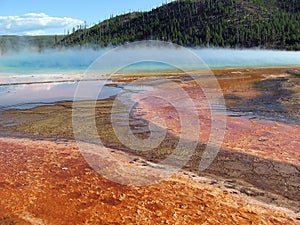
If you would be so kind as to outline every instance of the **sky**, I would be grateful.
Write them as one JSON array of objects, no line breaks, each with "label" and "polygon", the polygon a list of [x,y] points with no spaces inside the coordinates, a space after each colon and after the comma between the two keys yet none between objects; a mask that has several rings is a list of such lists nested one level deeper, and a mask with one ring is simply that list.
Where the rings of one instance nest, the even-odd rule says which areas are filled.
[{"label": "sky", "polygon": [[86,23],[89,27],[103,20],[108,18],[112,15],[117,15],[132,11],[146,11],[162,5],[164,3],[172,1],[170,0],[90,0],[78,1],[66,0],[0,0],[0,35],[35,35],[58,34],[65,34],[73,28]]}]

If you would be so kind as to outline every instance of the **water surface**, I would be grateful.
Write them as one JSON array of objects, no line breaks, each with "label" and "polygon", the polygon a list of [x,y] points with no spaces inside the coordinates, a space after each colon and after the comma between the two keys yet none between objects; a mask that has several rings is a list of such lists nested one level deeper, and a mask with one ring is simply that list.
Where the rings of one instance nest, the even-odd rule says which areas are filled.
[{"label": "water surface", "polygon": [[[61,101],[72,101],[74,97],[78,82],[55,82],[53,83],[34,83],[30,84],[10,85],[6,85],[0,86],[0,110],[15,109],[27,109],[32,108],[37,106],[53,104],[53,103]],[[120,93],[122,90],[119,88],[111,86],[104,86],[104,81],[86,81],[82,83],[89,85],[88,86],[90,89],[86,90],[86,96],[79,96],[82,98],[78,100],[91,100],[89,93],[93,92],[101,89],[101,93],[99,94],[97,99],[105,99]]]},{"label": "water surface", "polygon": [[[27,51],[16,53],[12,53],[0,56],[0,74],[7,76],[8,75],[34,75],[69,74],[83,73],[97,59],[110,50],[110,49],[93,50],[91,49],[65,49],[63,50],[46,50],[40,53]],[[203,49],[190,49],[192,53],[196,54],[210,68],[231,67],[272,67],[295,66],[300,65],[300,52],[294,51],[265,50],[251,49],[246,50],[213,48],[205,48]],[[156,63],[147,64],[147,65],[140,63],[133,66],[131,70],[141,71],[146,69],[159,70],[165,69],[160,63]],[[114,61],[118,61],[118,59],[112,59],[112,65]]]}]

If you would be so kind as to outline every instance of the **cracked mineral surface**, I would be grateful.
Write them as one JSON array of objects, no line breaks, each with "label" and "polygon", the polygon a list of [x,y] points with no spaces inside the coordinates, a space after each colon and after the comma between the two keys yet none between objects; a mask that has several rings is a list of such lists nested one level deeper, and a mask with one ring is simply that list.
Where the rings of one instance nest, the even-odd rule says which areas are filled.
[{"label": "cracked mineral surface", "polygon": [[[140,100],[133,108],[129,120],[131,135],[143,139],[149,137],[150,127],[157,129],[167,124],[168,131],[163,142],[152,151],[137,152],[123,145],[115,134],[111,120],[111,114],[120,112],[112,112],[113,97],[97,101],[95,108],[97,134],[103,142],[103,152],[108,151],[113,158],[118,160],[119,164],[112,163],[101,154],[82,154],[75,140],[72,125],[72,102],[60,102],[28,109],[13,109],[0,111],[0,224],[193,224],[299,224],[300,194],[300,164],[299,79],[286,72],[287,68],[251,68],[247,69],[219,69],[214,71],[223,93],[226,107],[217,109],[214,119],[226,118],[225,132],[219,152],[210,166],[205,171],[198,171],[201,157],[207,146],[211,130],[211,108],[203,92],[192,79],[182,76],[164,76],[168,81],[177,82],[194,102],[200,124],[200,131],[196,141],[198,145],[188,161],[180,170],[166,179],[160,180],[160,176],[166,171],[157,164],[163,159],[169,156],[179,140],[181,127],[179,114],[173,106],[160,99],[148,97]],[[159,180],[149,185],[123,185],[113,182],[110,178],[117,175],[126,181],[143,182],[147,176],[148,181]],[[154,87],[168,92],[169,97],[180,98],[173,87],[165,83],[159,83]],[[84,110],[92,104],[85,100],[81,106],[82,113],[78,119],[83,120],[89,116]],[[113,86],[122,86],[135,78],[112,80]],[[147,96],[147,92],[132,92],[132,101],[141,94]],[[95,167],[87,162],[92,162],[104,172],[104,176],[95,171]],[[83,139],[88,142],[94,138],[83,132]],[[93,149],[93,143],[86,143],[86,149]],[[119,118],[119,127],[126,126],[121,120],[127,118]],[[140,84],[150,79],[159,79],[156,77],[146,77]],[[189,105],[184,105],[186,112],[190,110]],[[189,123],[193,124],[195,118],[190,118]],[[132,170],[137,175],[132,177]],[[165,124],[160,124],[163,119]]]}]

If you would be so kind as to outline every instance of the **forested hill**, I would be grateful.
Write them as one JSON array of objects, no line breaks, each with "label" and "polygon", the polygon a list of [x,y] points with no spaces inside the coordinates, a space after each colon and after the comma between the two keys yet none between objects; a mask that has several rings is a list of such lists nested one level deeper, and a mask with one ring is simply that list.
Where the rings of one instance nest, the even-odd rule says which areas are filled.
[{"label": "forested hill", "polygon": [[41,51],[44,49],[53,47],[55,45],[61,41],[65,36],[63,35],[52,35],[32,36],[28,36],[6,35],[1,35],[0,38],[0,56],[10,51],[15,52],[27,50],[36,51]]},{"label": "forested hill", "polygon": [[62,40],[60,44],[68,46],[73,45],[78,45],[93,44],[101,46],[116,45],[139,40],[163,40],[187,46],[211,46],[234,47],[261,47],[268,48],[300,50],[300,0],[195,0],[193,1],[185,0],[183,1],[174,1],[152,10],[148,12],[138,12],[126,14],[114,17],[104,21],[90,28],[82,28],[74,32]]}]

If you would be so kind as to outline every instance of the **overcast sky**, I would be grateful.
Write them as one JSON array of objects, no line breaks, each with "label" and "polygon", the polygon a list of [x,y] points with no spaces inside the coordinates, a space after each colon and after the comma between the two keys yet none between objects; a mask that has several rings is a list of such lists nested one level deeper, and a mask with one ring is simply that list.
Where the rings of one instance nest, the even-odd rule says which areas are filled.
[{"label": "overcast sky", "polygon": [[0,35],[16,34],[17,35],[32,35],[55,34],[63,34],[75,27],[82,24],[86,21],[87,25],[90,26],[110,17],[110,16],[132,11],[143,11],[151,9],[161,5],[163,3],[170,2],[170,0],[100,0],[87,0],[83,1],[61,0],[0,0]]}]

